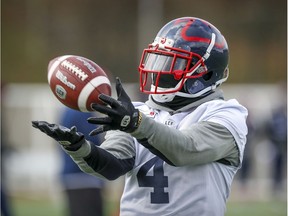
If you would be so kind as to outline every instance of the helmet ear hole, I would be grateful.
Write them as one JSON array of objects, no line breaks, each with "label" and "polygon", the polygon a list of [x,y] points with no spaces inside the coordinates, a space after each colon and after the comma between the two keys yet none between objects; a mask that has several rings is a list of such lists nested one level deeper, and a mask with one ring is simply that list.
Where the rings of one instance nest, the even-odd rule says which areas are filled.
[{"label": "helmet ear hole", "polygon": [[203,74],[203,78],[205,81],[209,81],[211,78],[213,74],[213,71],[209,71],[209,72],[204,75]]}]

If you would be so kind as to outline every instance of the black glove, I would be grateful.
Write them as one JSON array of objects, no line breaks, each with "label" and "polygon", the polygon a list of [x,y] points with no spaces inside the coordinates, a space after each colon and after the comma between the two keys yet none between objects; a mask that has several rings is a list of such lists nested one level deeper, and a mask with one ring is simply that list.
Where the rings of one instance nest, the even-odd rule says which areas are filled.
[{"label": "black glove", "polygon": [[135,109],[129,97],[123,88],[120,80],[117,76],[116,81],[116,90],[118,98],[117,100],[111,97],[104,94],[99,94],[99,99],[109,106],[101,105],[93,103],[91,107],[94,110],[107,115],[106,117],[92,117],[88,118],[88,122],[93,124],[97,124],[101,125],[94,130],[90,132],[89,136],[93,136],[106,131],[111,130],[115,130],[119,129],[119,130],[131,133],[137,129],[142,119],[142,116],[138,109]]},{"label": "black glove", "polygon": [[71,129],[65,127],[60,125],[55,124],[51,124],[45,121],[32,121],[32,127],[37,128],[49,136],[54,139],[66,149],[69,150],[76,150],[81,147],[81,145],[77,146],[74,144],[78,144],[80,140],[84,138],[84,136],[82,133],[78,132],[76,126],[71,127]]}]

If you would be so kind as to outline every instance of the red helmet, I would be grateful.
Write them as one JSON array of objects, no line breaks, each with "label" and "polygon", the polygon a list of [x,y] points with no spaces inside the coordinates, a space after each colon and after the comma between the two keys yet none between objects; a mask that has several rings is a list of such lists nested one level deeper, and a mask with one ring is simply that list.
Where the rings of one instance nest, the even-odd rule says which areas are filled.
[{"label": "red helmet", "polygon": [[153,43],[146,49],[143,52],[139,67],[140,77],[140,90],[145,93],[152,94],[153,98],[158,98],[158,102],[165,101],[171,101],[177,95],[182,97],[193,98],[201,96],[212,91],[223,82],[227,80],[228,76],[228,60],[229,56],[227,43],[224,37],[216,27],[204,20],[192,17],[183,17],[171,21],[164,26],[158,33]]}]

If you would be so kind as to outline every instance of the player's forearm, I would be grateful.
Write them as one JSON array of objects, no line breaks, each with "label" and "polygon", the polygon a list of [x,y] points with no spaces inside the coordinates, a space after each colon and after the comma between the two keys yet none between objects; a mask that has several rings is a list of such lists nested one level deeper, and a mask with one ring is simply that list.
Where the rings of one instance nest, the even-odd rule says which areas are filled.
[{"label": "player's forearm", "polygon": [[65,150],[79,167],[83,172],[102,178],[110,180],[114,180],[123,175],[127,172],[132,169],[134,162],[134,157],[126,158],[121,159],[114,156],[113,154],[106,150],[96,146],[94,144],[86,142],[76,151],[69,151]]},{"label": "player's forearm", "polygon": [[[137,130],[132,135],[139,139],[147,138],[148,143],[162,153],[170,162],[176,166],[203,164],[209,162],[216,161],[225,157],[237,150],[233,137],[229,131],[222,126],[214,123],[198,123],[193,125],[189,128],[184,130],[177,130],[156,122],[152,119],[144,116],[142,122]],[[234,161],[237,161],[236,157]]]}]

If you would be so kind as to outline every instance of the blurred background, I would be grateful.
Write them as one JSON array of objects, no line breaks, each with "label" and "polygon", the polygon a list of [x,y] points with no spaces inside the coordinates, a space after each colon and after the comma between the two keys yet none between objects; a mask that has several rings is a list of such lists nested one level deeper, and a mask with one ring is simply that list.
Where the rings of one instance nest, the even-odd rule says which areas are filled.
[{"label": "blurred background", "polygon": [[[1,208],[7,207],[8,211],[7,216],[43,216],[47,215],[60,216],[67,215],[66,199],[59,176],[62,160],[56,143],[31,127],[31,120],[46,120],[50,122],[58,122],[64,107],[54,96],[50,90],[47,81],[47,67],[50,60],[58,56],[69,54],[84,56],[94,61],[114,77],[119,76],[127,89],[133,100],[145,100],[138,90],[138,74],[137,69],[142,52],[153,39],[162,26],[172,19],[185,16],[193,16],[205,19],[215,25],[227,39],[230,52],[230,77],[223,87],[227,99],[235,98],[249,109],[249,134],[244,163],[233,184],[230,198],[227,207],[227,216],[246,215],[278,216],[286,215],[287,191],[287,57],[287,0],[246,0],[238,1],[220,0],[216,1],[210,0],[201,1],[189,0],[126,0],[116,1],[88,0],[76,1],[60,0],[56,1],[44,0],[2,0],[1,11],[1,173]],[[122,190],[123,178],[112,182],[105,182],[102,191],[104,202],[104,216],[117,215],[119,199]]]}]

